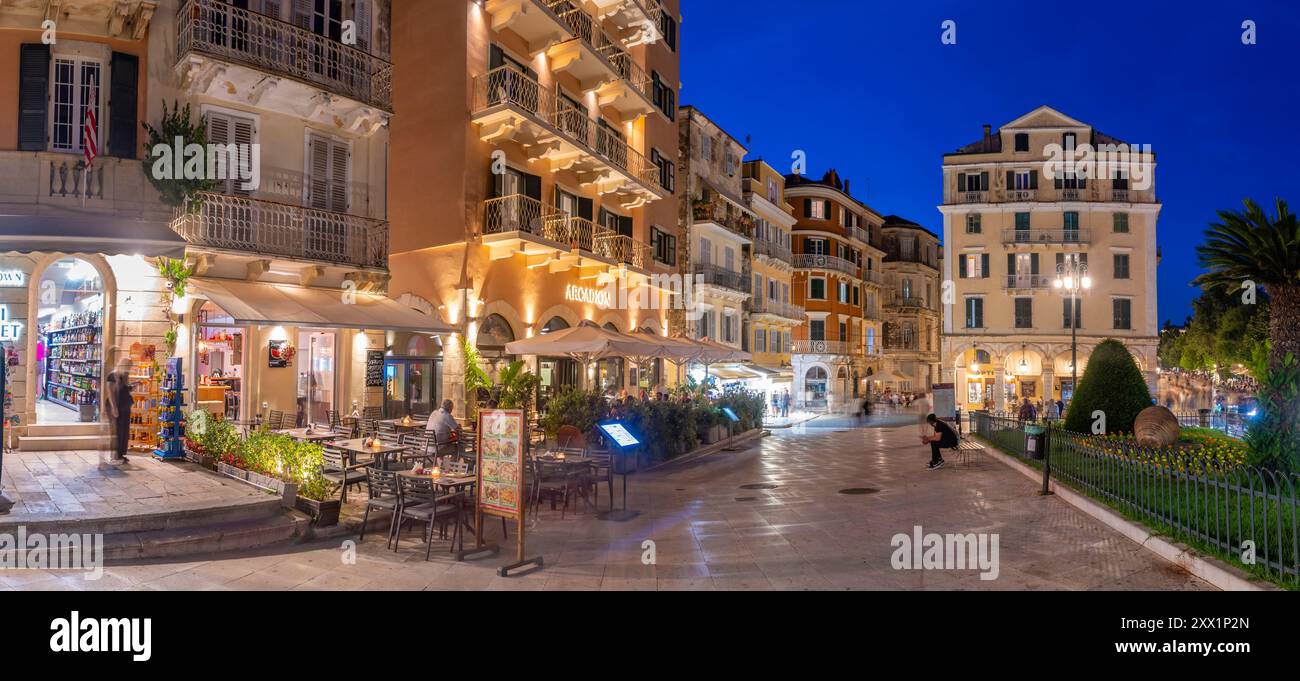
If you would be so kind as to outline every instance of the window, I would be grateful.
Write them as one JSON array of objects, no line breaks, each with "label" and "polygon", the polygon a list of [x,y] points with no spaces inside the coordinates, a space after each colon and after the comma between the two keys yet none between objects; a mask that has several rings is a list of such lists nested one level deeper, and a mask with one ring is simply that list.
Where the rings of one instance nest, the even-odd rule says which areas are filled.
[{"label": "window", "polygon": [[1126,298],[1117,298],[1112,300],[1113,306],[1113,328],[1117,330],[1128,330],[1132,328],[1131,323],[1131,300]]},{"label": "window", "polygon": [[807,238],[804,242],[805,253],[813,255],[827,255],[827,243],[825,239],[817,238]]},{"label": "window", "polygon": [[735,175],[738,163],[737,158],[731,154],[727,154],[726,159],[726,172],[729,177]]},{"label": "window", "polygon": [[826,279],[818,277],[814,277],[809,279],[809,300],[826,300]]},{"label": "window", "polygon": [[1013,184],[1011,188],[1022,191],[1031,189],[1031,172],[1027,170],[1023,171],[1015,171],[1013,177]]},{"label": "window", "polygon": [[848,328],[846,323],[840,321],[839,326],[839,339],[841,342],[845,342],[849,340],[848,335]]},{"label": "window", "polygon": [[672,51],[676,52],[678,41],[678,25],[676,19],[667,11],[662,11],[659,20],[659,25],[660,31],[663,35],[664,44]]},{"label": "window", "polygon": [[809,324],[809,338],[813,341],[825,341],[825,320],[811,320]]},{"label": "window", "polygon": [[830,201],[805,199],[805,203],[806,213],[809,218],[823,220],[828,219],[831,212]]},{"label": "window", "polygon": [[860,306],[860,287],[854,286],[852,290],[852,303],[855,307]]},{"label": "window", "polygon": [[666,265],[676,265],[677,261],[677,237],[664,231],[657,227],[652,227],[651,234],[651,244],[654,255],[656,261]]},{"label": "window", "polygon": [[[342,212],[346,211],[346,192],[344,192],[344,206],[341,210],[330,207],[330,154],[335,151],[332,145],[343,145],[344,162],[346,166],[346,144],[312,134],[309,140],[309,174],[306,188],[310,194],[305,197],[309,206]],[[245,150],[255,141],[256,128],[254,119],[215,112],[206,113],[208,139],[209,143],[224,145],[234,144]],[[218,182],[218,190],[228,195],[250,196],[252,191],[243,188],[244,182],[238,179],[237,169],[227,168],[228,179]],[[316,144],[318,138],[325,147],[322,158],[317,158],[315,151],[321,151]],[[323,167],[318,165],[316,161],[323,161]],[[346,183],[346,173],[342,174]]]},{"label": "window", "polygon": [[1115,213],[1113,216],[1113,231],[1116,233],[1129,233],[1129,215],[1126,213]]},{"label": "window", "polygon": [[702,140],[701,152],[703,160],[707,162],[711,162],[713,157],[712,146],[713,141],[711,137],[704,136]]},{"label": "window", "polygon": [[1064,133],[1062,137],[1062,146],[1065,150],[1072,151],[1077,147],[1077,137],[1075,133]]},{"label": "window", "polygon": [[965,192],[974,192],[987,191],[989,187],[989,172],[982,172],[978,173],[958,173],[958,191]]},{"label": "window", "polygon": [[652,71],[651,77],[652,81],[652,103],[671,121],[675,121],[677,113],[676,91],[661,79],[660,74],[656,71]]},{"label": "window", "polygon": [[974,297],[966,298],[966,303],[965,310],[966,314],[965,321],[965,328],[972,329],[980,329],[984,327],[983,313],[984,309],[982,298]]},{"label": "window", "polygon": [[989,254],[985,253],[976,253],[974,254],[962,254],[959,262],[960,278],[989,278]]},{"label": "window", "polygon": [[840,281],[838,284],[838,303],[847,304],[850,302],[849,293],[849,287],[848,283],[844,281]]},{"label": "window", "polygon": [[780,292],[777,280],[769,278],[768,280],[767,297],[770,300],[775,301],[779,301]]},{"label": "window", "polygon": [[1015,229],[1018,231],[1026,231],[1030,229],[1030,213],[1026,212],[1020,212],[1015,214]]},{"label": "window", "polygon": [[1077,242],[1079,239],[1079,212],[1068,211],[1063,214],[1063,224],[1065,232],[1063,236],[1065,241],[1072,242]]},{"label": "window", "polygon": [[1029,135],[1026,133],[1016,133],[1014,137],[1014,151],[1019,152],[1029,152]]},{"label": "window", "polygon": [[659,183],[663,188],[671,193],[675,192],[675,163],[667,159],[656,149],[651,149],[651,163],[658,168],[659,174]]},{"label": "window", "polygon": [[724,342],[731,343],[737,342],[738,338],[738,333],[737,316],[733,310],[728,309],[723,312],[723,326]]},{"label": "window", "polygon": [[1032,312],[1032,298],[1016,298],[1014,302],[1015,324],[1015,328],[1020,329],[1028,329],[1033,327]]},{"label": "window", "polygon": [[[1063,327],[1067,329],[1071,328],[1073,324],[1071,313],[1071,302],[1069,298],[1063,299]],[[1077,298],[1074,301],[1074,311],[1073,320],[1079,320],[1079,328],[1081,328],[1081,299]]]},{"label": "window", "polygon": [[768,201],[775,204],[779,204],[779,188],[775,179],[769,178],[767,182],[767,197]]},{"label": "window", "polygon": [[767,352],[767,335],[765,330],[761,329],[756,329],[754,333],[754,350],[758,352]]},{"label": "window", "polygon": [[99,140],[102,153],[103,141],[103,118],[104,92],[102,86],[102,65],[97,61],[72,58],[55,57],[54,61],[52,91],[50,99],[52,109],[50,139],[52,149],[58,151],[81,152],[83,148],[83,129],[87,112],[93,95],[95,103],[95,118],[99,125]]},{"label": "window", "polygon": [[1130,279],[1130,256],[1127,254],[1113,254],[1114,274],[1114,279]]},{"label": "window", "polygon": [[350,150],[347,142],[312,133],[309,138],[309,176],[308,180],[309,198],[308,205],[313,208],[329,210],[340,213],[347,213],[349,206],[348,188],[350,165]]},{"label": "window", "polygon": [[710,239],[701,237],[700,242],[699,255],[699,264],[708,266],[713,261],[712,244]]},{"label": "window", "polygon": [[982,232],[981,219],[981,215],[977,213],[973,213],[966,216],[966,233],[971,234],[979,234]]}]

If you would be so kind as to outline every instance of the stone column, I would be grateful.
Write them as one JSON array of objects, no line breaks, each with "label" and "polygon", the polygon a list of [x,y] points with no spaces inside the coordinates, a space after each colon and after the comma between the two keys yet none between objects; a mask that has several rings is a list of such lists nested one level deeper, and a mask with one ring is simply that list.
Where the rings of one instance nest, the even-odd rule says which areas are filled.
[{"label": "stone column", "polygon": [[956,405],[964,411],[967,411],[966,402],[968,392],[966,367],[957,367],[954,371],[954,379],[953,383],[954,387]]},{"label": "stone column", "polygon": [[993,365],[994,371],[994,404],[997,411],[1002,412],[1006,412],[1005,379],[1005,368],[1001,362],[995,361]]},{"label": "stone column", "polygon": [[1043,369],[1041,378],[1043,385],[1042,397],[1044,400],[1051,399],[1055,399],[1054,390],[1054,373],[1052,369]]}]

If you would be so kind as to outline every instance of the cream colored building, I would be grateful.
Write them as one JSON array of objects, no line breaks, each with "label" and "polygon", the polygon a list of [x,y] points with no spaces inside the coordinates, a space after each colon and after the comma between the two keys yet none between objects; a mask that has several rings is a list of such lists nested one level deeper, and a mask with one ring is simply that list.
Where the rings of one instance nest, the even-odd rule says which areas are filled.
[{"label": "cream colored building", "polygon": [[1053,283],[1060,267],[1075,263],[1087,269],[1092,286],[1078,301],[1078,373],[1081,377],[1091,350],[1104,338],[1118,338],[1130,349],[1153,392],[1156,388],[1158,331],[1156,222],[1161,208],[1154,187],[1155,156],[1148,151],[1129,156],[1126,169],[1111,174],[1107,168],[1090,176],[1049,165],[1053,149],[1123,144],[1086,124],[1044,105],[993,131],[986,124],[982,138],[943,157],[943,278],[951,293],[941,293],[945,311],[942,348],[944,380],[955,382],[959,406],[972,410],[987,403],[1000,411],[1022,395],[1034,401],[1048,397],[1068,399],[1072,395],[1070,305]]},{"label": "cream colored building", "polygon": [[755,216],[751,281],[752,285],[745,333],[746,347],[753,355],[753,365],[766,374],[752,384],[769,394],[793,389],[792,353],[794,329],[803,324],[804,309],[792,302],[793,258],[791,247],[791,231],[796,223],[792,207],[785,199],[785,178],[761,159],[744,163],[744,196]]},{"label": "cream colored building", "polygon": [[941,251],[938,236],[918,224],[897,216],[885,216],[882,228],[885,255],[882,264],[884,281],[882,334],[883,366],[881,382],[899,392],[928,392],[941,375],[940,350],[941,319],[940,296],[941,289],[940,266]]}]

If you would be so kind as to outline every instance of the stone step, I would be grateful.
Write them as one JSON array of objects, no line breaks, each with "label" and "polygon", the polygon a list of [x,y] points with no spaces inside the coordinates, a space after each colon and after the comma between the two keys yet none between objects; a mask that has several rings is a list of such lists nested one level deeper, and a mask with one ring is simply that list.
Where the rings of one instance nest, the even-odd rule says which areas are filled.
[{"label": "stone step", "polygon": [[107,434],[73,435],[58,435],[37,436],[27,435],[18,437],[18,449],[25,452],[44,451],[88,451],[111,450],[113,445],[111,436]]},{"label": "stone step", "polygon": [[291,541],[303,536],[310,521],[302,514],[281,508],[275,515],[257,519],[212,524],[195,527],[107,535],[104,540],[104,559],[111,564],[138,560],[226,554],[236,551],[248,550]]},{"label": "stone step", "polygon": [[277,498],[269,497],[225,506],[172,510],[156,513],[90,518],[76,516],[46,520],[6,521],[4,516],[0,516],[0,533],[15,534],[19,525],[23,526],[28,534],[34,533],[57,534],[61,533],[96,534],[108,535],[179,530],[258,521],[279,516],[282,510],[281,503]]},{"label": "stone step", "polygon": [[37,424],[29,425],[26,432],[28,436],[39,437],[95,435],[102,435],[106,436],[110,434],[110,430],[108,424],[97,423],[70,423],[48,424]]}]

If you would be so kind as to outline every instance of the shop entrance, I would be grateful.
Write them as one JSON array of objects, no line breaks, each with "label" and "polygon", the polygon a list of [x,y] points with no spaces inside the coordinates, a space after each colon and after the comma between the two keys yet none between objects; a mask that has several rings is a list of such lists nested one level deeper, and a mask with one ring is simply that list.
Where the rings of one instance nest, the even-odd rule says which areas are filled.
[{"label": "shop entrance", "polygon": [[45,272],[38,287],[36,354],[37,375],[36,424],[93,422],[98,419],[104,359],[103,338],[103,283],[96,268],[84,259],[68,258],[54,262]]},{"label": "shop entrance", "polygon": [[197,380],[195,409],[205,409],[211,414],[233,420],[239,420],[245,363],[247,333],[244,327],[234,325],[231,317],[211,302],[204,302],[197,314],[197,331],[195,364]]},{"label": "shop entrance", "polygon": [[329,412],[336,409],[335,392],[335,361],[336,333],[324,331],[300,331],[299,336],[299,347],[302,354],[298,379],[297,402],[298,406],[297,425],[303,426],[309,423],[330,423]]},{"label": "shop entrance", "polygon": [[385,362],[384,418],[399,418],[409,415],[427,415],[433,413],[437,402],[436,387],[438,383],[438,363],[432,359],[390,359]]}]

